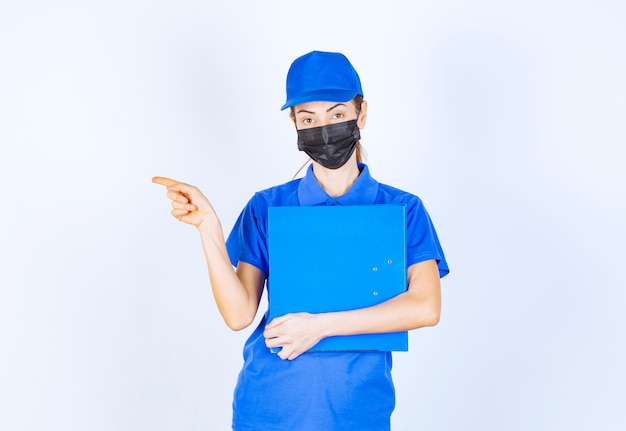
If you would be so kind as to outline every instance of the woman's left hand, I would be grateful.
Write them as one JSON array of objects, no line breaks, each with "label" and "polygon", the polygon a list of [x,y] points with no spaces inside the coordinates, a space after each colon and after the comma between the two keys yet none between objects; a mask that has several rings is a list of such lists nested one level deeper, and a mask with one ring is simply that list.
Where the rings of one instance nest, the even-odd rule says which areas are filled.
[{"label": "woman's left hand", "polygon": [[296,358],[301,354],[307,351],[316,344],[323,338],[320,325],[321,323],[320,315],[307,313],[297,313],[287,314],[274,319],[265,327],[264,336],[266,340],[266,346],[269,348],[275,348],[279,347],[282,349],[277,354],[282,359],[292,360]]}]

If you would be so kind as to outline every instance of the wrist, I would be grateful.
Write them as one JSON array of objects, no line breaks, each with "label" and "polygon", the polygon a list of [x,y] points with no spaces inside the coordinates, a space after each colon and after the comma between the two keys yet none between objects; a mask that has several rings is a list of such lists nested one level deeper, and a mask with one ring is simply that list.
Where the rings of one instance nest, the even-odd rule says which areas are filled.
[{"label": "wrist", "polygon": [[326,312],[328,313],[321,313],[315,315],[318,322],[319,332],[322,338],[330,337],[336,335],[334,329],[335,327],[333,323],[334,319],[334,313]]},{"label": "wrist", "polygon": [[208,215],[203,218],[201,222],[196,226],[202,237],[206,238],[215,239],[223,238],[223,233],[220,221],[217,217],[212,217]]}]

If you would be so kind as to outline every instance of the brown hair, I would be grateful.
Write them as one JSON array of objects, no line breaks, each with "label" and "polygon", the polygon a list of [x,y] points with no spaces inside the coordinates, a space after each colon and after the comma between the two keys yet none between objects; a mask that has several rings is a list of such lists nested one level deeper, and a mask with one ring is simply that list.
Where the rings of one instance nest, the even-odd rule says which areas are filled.
[{"label": "brown hair", "polygon": [[[354,106],[356,111],[357,117],[360,115],[361,109],[362,104],[364,100],[363,95],[358,94],[350,101]],[[356,154],[357,162],[363,162],[364,160],[365,151],[359,141],[356,148]],[[290,107],[290,112],[289,116],[295,124],[295,106]],[[304,165],[297,171],[300,172]],[[308,161],[304,164],[308,163]]]}]

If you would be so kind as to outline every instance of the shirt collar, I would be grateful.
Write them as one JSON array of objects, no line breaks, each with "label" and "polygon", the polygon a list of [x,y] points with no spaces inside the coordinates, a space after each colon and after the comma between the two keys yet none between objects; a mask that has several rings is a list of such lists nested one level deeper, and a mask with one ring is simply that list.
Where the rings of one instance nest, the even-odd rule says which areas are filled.
[{"label": "shirt collar", "polygon": [[320,185],[313,173],[313,165],[309,166],[305,175],[302,179],[298,187],[298,197],[301,206],[326,205],[366,205],[373,204],[378,193],[378,182],[372,178],[367,165],[362,163],[358,163],[360,174],[348,191],[344,194],[338,197],[334,198],[327,194]]}]

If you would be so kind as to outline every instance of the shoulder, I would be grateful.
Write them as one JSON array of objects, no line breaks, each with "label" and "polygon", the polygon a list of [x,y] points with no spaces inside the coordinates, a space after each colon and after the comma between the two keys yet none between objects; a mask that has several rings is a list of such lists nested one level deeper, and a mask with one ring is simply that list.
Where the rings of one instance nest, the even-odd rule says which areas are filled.
[{"label": "shoulder", "polygon": [[404,204],[410,206],[422,206],[423,204],[421,199],[417,195],[383,183],[379,183],[377,201],[377,203],[382,203],[387,204],[391,203],[398,204]]}]

